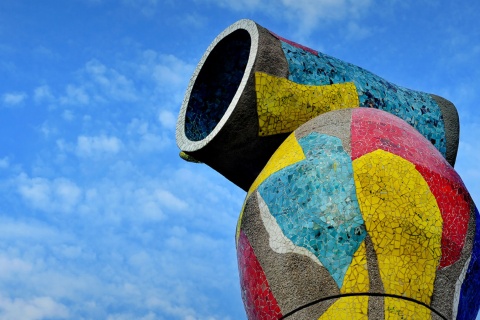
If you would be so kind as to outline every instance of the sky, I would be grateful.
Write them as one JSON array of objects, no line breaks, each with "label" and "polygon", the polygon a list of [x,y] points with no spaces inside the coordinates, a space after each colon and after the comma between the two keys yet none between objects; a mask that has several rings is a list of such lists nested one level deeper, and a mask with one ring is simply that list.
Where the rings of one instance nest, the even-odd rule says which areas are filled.
[{"label": "sky", "polygon": [[364,68],[398,85],[439,95],[450,100],[457,106],[461,124],[460,144],[456,167],[474,199],[480,202],[480,40],[480,1],[396,0],[194,0],[0,0],[0,319],[105,319],[112,320],[135,319],[245,319],[239,284],[235,248],[235,226],[246,193],[205,165],[188,163],[179,158],[175,138],[175,123],[189,79],[206,48],[221,31],[239,19],[248,18],[284,37]]}]

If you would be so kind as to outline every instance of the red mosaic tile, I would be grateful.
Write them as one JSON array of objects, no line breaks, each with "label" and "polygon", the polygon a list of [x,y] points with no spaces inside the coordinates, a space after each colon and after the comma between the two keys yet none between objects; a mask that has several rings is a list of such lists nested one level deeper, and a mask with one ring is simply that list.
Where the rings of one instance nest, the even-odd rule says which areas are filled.
[{"label": "red mosaic tile", "polygon": [[242,297],[247,315],[248,320],[269,320],[280,319],[282,315],[280,308],[270,288],[264,272],[245,234],[241,230],[237,248],[237,253],[242,293]]},{"label": "red mosaic tile", "polygon": [[302,45],[292,41],[284,38],[276,34],[271,31],[269,31],[270,33],[278,39],[295,47],[302,49],[315,55],[318,55],[318,51],[315,50]]}]

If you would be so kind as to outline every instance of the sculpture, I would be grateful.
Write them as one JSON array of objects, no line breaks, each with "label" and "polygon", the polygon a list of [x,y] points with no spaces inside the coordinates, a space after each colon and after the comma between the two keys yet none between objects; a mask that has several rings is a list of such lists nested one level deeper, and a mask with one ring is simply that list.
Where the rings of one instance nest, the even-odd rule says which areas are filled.
[{"label": "sculpture", "polygon": [[480,216],[462,181],[453,168],[458,146],[458,117],[454,105],[440,97],[399,87],[365,70],[282,38],[249,20],[241,20],[229,27],[214,40],[200,61],[187,90],[177,124],[177,141],[184,158],[205,162],[248,193],[236,228],[236,240],[243,299],[248,319],[474,319],[480,307],[480,294],[474,288],[480,284]]}]

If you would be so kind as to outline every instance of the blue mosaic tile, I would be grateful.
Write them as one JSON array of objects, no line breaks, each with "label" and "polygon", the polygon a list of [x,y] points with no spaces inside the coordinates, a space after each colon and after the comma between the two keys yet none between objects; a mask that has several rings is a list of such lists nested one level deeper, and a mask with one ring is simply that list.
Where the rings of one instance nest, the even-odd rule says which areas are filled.
[{"label": "blue mosaic tile", "polygon": [[440,108],[429,94],[404,88],[391,83],[379,77],[364,69],[321,53],[315,54],[281,41],[282,47],[289,65],[289,80],[300,84],[311,85],[325,85],[352,82],[356,85],[361,107],[369,107],[383,110],[399,117],[414,127],[424,136],[445,156],[446,150],[445,128]]},{"label": "blue mosaic tile", "polygon": [[344,150],[340,139],[314,132],[298,141],[304,152],[306,159],[296,163],[272,174],[259,186],[258,190],[285,236],[291,240],[295,245],[305,248],[314,254],[330,273],[337,283],[341,287],[347,270],[355,253],[366,235],[364,222],[358,205],[353,177],[353,170],[350,157]]},{"label": "blue mosaic tile", "polygon": [[461,288],[460,299],[458,309],[457,320],[465,320],[474,319],[480,309],[480,232],[480,215],[477,208],[475,208],[476,226],[474,243],[472,251],[470,263],[464,280]]}]

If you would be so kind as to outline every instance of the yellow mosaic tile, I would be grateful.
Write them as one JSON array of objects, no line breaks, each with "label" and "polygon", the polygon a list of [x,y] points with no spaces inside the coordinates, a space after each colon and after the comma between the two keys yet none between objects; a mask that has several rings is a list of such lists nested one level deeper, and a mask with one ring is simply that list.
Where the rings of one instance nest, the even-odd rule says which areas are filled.
[{"label": "yellow mosaic tile", "polygon": [[322,315],[318,320],[368,320],[368,296],[351,296],[347,297],[343,297],[338,300],[332,305]]},{"label": "yellow mosaic tile", "polygon": [[353,161],[354,174],[358,200],[366,228],[371,237],[377,255],[380,272],[386,293],[404,296],[429,304],[431,299],[436,272],[441,255],[442,217],[434,197],[425,181],[414,165],[400,157],[382,150],[376,150]]},{"label": "yellow mosaic tile", "polygon": [[342,293],[364,293],[368,292],[369,288],[369,278],[367,266],[367,262],[365,241],[364,240],[354,255],[351,263],[345,275],[344,281],[342,287],[340,291]]},{"label": "yellow mosaic tile", "polygon": [[432,318],[431,315],[431,310],[417,303],[402,299],[395,298],[385,297],[385,320],[394,320],[417,319],[428,320]]},{"label": "yellow mosaic tile", "polygon": [[254,191],[257,189],[260,184],[272,174],[288,166],[305,159],[305,156],[303,150],[296,140],[294,133],[291,133],[287,138],[274,153],[264,168],[259,175],[255,180],[250,188],[248,192],[247,197]]},{"label": "yellow mosaic tile", "polygon": [[[240,234],[241,225],[243,217],[243,215],[246,203],[248,202],[245,200],[242,206],[242,208],[237,222],[236,231],[236,237],[235,237],[237,245],[238,245],[238,242]],[[248,195],[247,196],[248,198]]]},{"label": "yellow mosaic tile", "polygon": [[321,86],[305,85],[295,83],[284,78],[277,77],[256,71],[255,76],[255,86],[257,97],[257,108],[259,123],[259,136],[265,136],[291,132],[309,120],[321,114],[334,110],[359,107],[359,101],[357,91],[353,82]]}]

